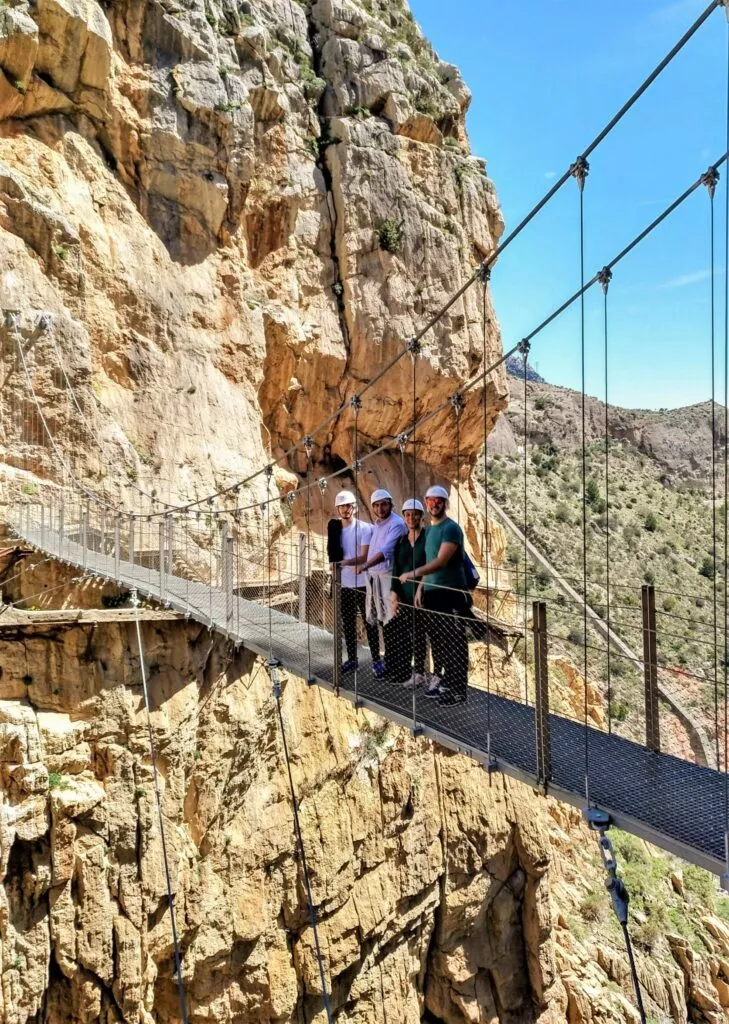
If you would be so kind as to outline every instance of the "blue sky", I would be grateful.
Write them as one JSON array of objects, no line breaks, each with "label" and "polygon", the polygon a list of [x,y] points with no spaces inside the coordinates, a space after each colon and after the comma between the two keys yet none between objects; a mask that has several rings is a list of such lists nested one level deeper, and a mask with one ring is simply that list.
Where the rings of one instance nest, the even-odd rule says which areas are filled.
[{"label": "blue sky", "polygon": [[[701,0],[614,0],[609,4],[568,0],[410,0],[413,12],[441,57],[459,65],[474,95],[468,122],[473,152],[487,159],[509,230],[588,143],[707,5]],[[718,10],[591,158],[591,171],[585,191],[586,275],[591,276],[726,150],[727,18]],[[709,200],[703,188],[617,268],[610,292],[610,400],[622,406],[655,408],[685,405],[710,399]],[[570,182],[500,260],[491,279],[505,346],[510,347],[579,286],[578,203],[577,186]],[[532,361],[550,382],[580,387],[579,313],[577,306],[534,340]],[[596,286],[587,302],[587,391],[605,396],[601,294]],[[723,352],[724,286],[723,215],[727,174],[723,173],[716,199],[717,233],[717,354]]]}]

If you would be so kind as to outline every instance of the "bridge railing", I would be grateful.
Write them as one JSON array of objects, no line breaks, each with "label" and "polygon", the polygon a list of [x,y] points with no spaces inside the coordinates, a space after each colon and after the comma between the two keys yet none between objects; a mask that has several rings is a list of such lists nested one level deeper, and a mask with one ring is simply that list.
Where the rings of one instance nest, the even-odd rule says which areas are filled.
[{"label": "bridge railing", "polygon": [[[116,513],[60,488],[48,496],[8,504],[6,513],[21,536],[90,573],[101,574],[125,587],[137,585],[152,597],[244,635],[246,623],[239,598],[332,634],[338,667],[351,660],[346,649],[353,637],[359,651],[374,648],[353,676],[336,669],[339,684],[358,689],[378,682],[371,664],[389,648],[388,677],[400,687],[414,671],[413,652],[425,637],[428,673],[436,674],[435,653],[466,634],[468,691],[483,691],[536,709],[540,692],[551,712],[599,730],[613,732],[648,747],[711,765],[723,763],[724,730],[712,698],[718,693],[710,673],[671,662],[671,643],[686,623],[677,621],[661,592],[648,585],[620,589],[620,600],[632,615],[621,623],[622,645],[604,629],[602,636],[577,597],[544,597],[530,576],[512,572],[512,588],[480,585],[469,599],[472,606],[460,611],[402,607],[393,621],[379,627],[377,650],[360,614],[351,615],[351,598],[332,577],[323,539],[292,530],[273,539],[230,518],[202,513],[137,518]],[[414,695],[407,691],[413,723],[433,704],[420,683]],[[712,646],[713,639],[696,635],[692,622],[692,642]],[[494,575],[481,566],[482,581],[491,581]]]}]

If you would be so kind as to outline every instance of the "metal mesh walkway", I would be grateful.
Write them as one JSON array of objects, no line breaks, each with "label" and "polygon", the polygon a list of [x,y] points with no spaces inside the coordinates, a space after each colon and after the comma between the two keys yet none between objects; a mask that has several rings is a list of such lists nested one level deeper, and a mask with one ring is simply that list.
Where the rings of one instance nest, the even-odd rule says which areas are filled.
[{"label": "metal mesh walkway", "polygon": [[[653,752],[634,742],[590,728],[588,732],[590,802],[609,812],[617,825],[719,875],[724,865],[724,774],[663,753]],[[333,634],[273,608],[226,593],[223,589],[192,581],[94,551],[51,530],[27,526],[15,531],[31,546],[94,575],[106,577],[158,600],[162,596],[172,607],[266,657],[273,656],[289,672],[334,690],[335,644]],[[534,708],[469,685],[468,703],[444,708],[418,694],[414,696],[395,684],[374,678],[368,652],[361,648],[356,680],[345,674],[340,695],[459,752],[532,785],[538,785]],[[585,803],[584,726],[550,713],[552,769],[548,793],[582,808]]]}]

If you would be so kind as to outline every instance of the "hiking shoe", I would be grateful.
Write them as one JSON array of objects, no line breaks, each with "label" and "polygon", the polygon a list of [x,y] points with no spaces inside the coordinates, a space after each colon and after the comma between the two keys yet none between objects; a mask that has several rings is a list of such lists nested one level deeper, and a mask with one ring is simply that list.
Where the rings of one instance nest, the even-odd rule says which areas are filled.
[{"label": "hiking shoe", "polygon": [[426,673],[425,695],[430,696],[441,689],[442,683],[441,677],[432,673]]},{"label": "hiking shoe", "polygon": [[407,690],[413,690],[418,688],[424,684],[425,678],[423,674],[414,672],[409,679],[402,683],[403,688]]},{"label": "hiking shoe", "polygon": [[341,665],[341,672],[345,673],[353,671],[357,666],[357,659],[348,659]]},{"label": "hiking shoe", "polygon": [[445,689],[439,698],[439,706],[452,706],[466,703],[467,699],[467,695],[454,693]]},{"label": "hiking shoe", "polygon": [[440,699],[446,692],[441,683],[439,681],[438,685],[430,689],[426,686],[423,695],[427,698],[436,699]]},{"label": "hiking shoe", "polygon": [[385,664],[383,659],[379,659],[374,661],[372,666],[374,675],[376,679],[381,679],[385,678],[387,674]]}]

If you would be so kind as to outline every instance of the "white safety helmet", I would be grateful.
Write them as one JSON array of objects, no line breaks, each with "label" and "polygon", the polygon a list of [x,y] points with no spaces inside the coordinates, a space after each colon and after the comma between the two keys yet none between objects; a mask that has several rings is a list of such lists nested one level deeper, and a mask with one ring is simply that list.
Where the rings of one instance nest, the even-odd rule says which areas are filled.
[{"label": "white safety helmet", "polygon": [[424,514],[424,508],[421,502],[417,499],[411,498],[404,502],[401,510],[403,513],[407,511],[417,511]]},{"label": "white safety helmet", "polygon": [[350,505],[356,505],[356,499],[354,494],[348,490],[342,490],[336,495],[335,502],[335,506]]},{"label": "white safety helmet", "polygon": [[372,504],[376,502],[384,500],[393,501],[392,496],[389,491],[383,488],[379,488],[374,491],[370,499]]},{"label": "white safety helmet", "polygon": [[448,491],[442,485],[433,485],[426,490],[425,498],[439,498],[447,501],[449,497]]}]

